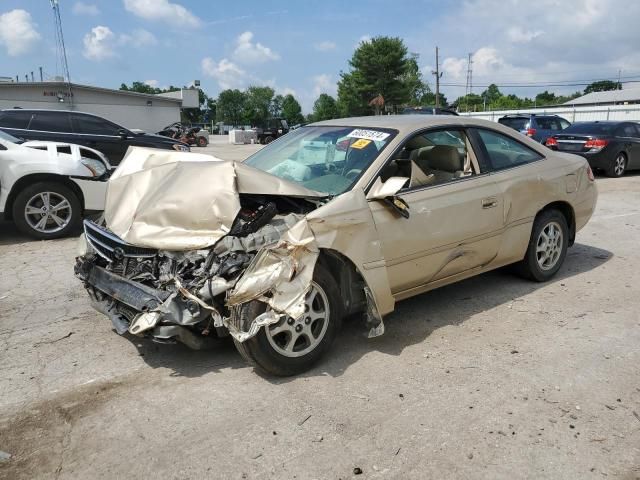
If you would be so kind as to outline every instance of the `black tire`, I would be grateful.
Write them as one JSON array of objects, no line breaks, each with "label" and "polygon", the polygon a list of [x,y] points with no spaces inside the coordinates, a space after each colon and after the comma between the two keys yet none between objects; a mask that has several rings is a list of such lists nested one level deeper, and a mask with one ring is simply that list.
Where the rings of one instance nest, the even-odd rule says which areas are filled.
[{"label": "black tire", "polygon": [[[318,288],[322,289],[328,301],[329,312],[326,330],[323,337],[314,349],[302,356],[294,357],[288,357],[278,352],[270,342],[265,331],[265,327],[261,328],[257,335],[241,343],[233,339],[236,347],[243,358],[251,365],[264,373],[279,376],[290,376],[302,373],[310,369],[324,354],[331,346],[340,327],[343,315],[343,305],[335,279],[322,265],[316,263],[313,279]],[[239,307],[239,311],[232,316],[232,322],[236,327],[246,332],[254,318],[266,311],[267,305],[259,301],[252,301]]]},{"label": "black tire", "polygon": [[613,178],[621,177],[625,174],[628,160],[627,155],[623,152],[619,152],[613,159],[612,164],[605,170],[605,174],[609,177],[615,177]]},{"label": "black tire", "polygon": [[274,137],[272,136],[268,136],[264,139],[264,143],[267,144],[271,143],[274,139]]},{"label": "black tire", "polygon": [[[539,282],[545,282],[551,279],[558,271],[561,267],[565,259],[567,253],[569,238],[569,230],[566,218],[559,210],[552,209],[540,212],[534,222],[531,236],[524,259],[516,265],[516,272],[521,276],[527,279]],[[558,241],[559,243],[553,251],[552,257],[556,260],[546,268],[543,268],[538,257],[538,245],[541,239],[541,233],[551,224],[560,229],[562,236]],[[547,252],[540,252],[543,254]],[[556,251],[558,254],[556,258]]]},{"label": "black tire", "polygon": [[200,147],[206,147],[208,144],[209,143],[206,137],[200,136],[198,137],[197,138],[197,145]]},{"label": "black tire", "polygon": [[[13,204],[12,212],[14,221],[18,229],[23,233],[29,236],[39,239],[51,239],[66,236],[77,229],[81,220],[81,204],[75,193],[68,187],[60,183],[48,181],[33,184],[28,186],[18,193]],[[25,210],[29,201],[35,196],[44,192],[52,192],[68,201],[70,210],[68,223],[62,228],[56,231],[49,232],[36,230],[26,219]],[[65,208],[65,218],[68,211]]]}]

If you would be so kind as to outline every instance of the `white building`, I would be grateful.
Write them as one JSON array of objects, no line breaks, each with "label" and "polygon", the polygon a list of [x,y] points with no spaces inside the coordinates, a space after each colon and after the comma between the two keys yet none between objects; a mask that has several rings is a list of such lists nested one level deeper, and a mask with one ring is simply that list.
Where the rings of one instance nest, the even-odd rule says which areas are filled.
[{"label": "white building", "polygon": [[83,85],[60,82],[0,82],[0,109],[25,108],[72,110],[98,115],[130,129],[139,129],[149,132],[156,132],[174,122],[180,121],[180,108],[195,108],[199,106],[198,89],[185,89],[167,94],[154,95]]}]

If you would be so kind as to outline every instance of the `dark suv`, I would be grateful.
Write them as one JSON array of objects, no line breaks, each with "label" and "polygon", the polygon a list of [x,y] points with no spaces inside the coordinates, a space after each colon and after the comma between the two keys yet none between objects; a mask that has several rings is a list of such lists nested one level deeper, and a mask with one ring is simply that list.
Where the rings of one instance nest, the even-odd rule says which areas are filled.
[{"label": "dark suv", "polygon": [[512,115],[507,115],[499,119],[498,122],[503,125],[514,129],[539,142],[544,144],[549,137],[560,132],[572,124],[565,119],[556,115],[519,114]]},{"label": "dark suv", "polygon": [[188,145],[179,141],[162,136],[144,133],[135,133],[104,118],[91,114],[58,110],[42,110],[12,109],[0,111],[0,129],[14,136],[29,140],[53,141],[70,143],[88,146],[102,152],[108,159],[112,166],[118,165],[126,152],[129,146],[136,146],[185,151],[190,150]]},{"label": "dark suv", "polygon": [[401,114],[405,115],[410,114],[433,115],[449,115],[458,116],[457,112],[451,109],[438,107],[426,106],[428,107],[423,106],[421,107],[407,107],[402,110]]}]

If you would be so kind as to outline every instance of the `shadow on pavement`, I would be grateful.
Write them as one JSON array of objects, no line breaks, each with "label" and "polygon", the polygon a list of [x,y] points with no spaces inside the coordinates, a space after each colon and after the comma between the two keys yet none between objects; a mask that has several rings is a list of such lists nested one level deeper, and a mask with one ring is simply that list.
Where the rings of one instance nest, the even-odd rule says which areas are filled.
[{"label": "shadow on pavement", "polygon": [[[400,355],[405,348],[422,342],[440,327],[461,324],[474,315],[512,301],[535,291],[542,287],[561,283],[565,279],[587,272],[599,267],[613,257],[612,252],[582,244],[575,244],[569,251],[562,269],[552,281],[547,283],[537,283],[521,279],[509,272],[508,268],[500,269],[422,294],[398,303],[394,312],[385,318],[386,334],[373,339],[366,338],[364,323],[360,318],[351,318],[346,320],[340,333],[331,349],[316,367],[301,376],[306,377],[325,375],[337,377],[343,374],[347,368],[369,352],[376,351],[395,356]],[[149,341],[141,342],[136,337],[136,343],[147,364],[153,368],[161,367],[172,369],[177,376],[195,377],[225,368],[243,368],[248,366],[237,352],[230,339],[221,339],[219,347],[208,351],[192,351],[182,345],[158,345]],[[268,381],[276,384],[288,382],[298,377],[283,378],[263,376]]]}]

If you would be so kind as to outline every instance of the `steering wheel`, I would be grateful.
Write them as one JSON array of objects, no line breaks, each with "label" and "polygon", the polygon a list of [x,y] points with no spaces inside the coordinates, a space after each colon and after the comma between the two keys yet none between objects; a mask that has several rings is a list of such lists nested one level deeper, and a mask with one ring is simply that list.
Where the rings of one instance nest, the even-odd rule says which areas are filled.
[{"label": "steering wheel", "polygon": [[363,171],[360,169],[351,169],[345,174],[345,178],[346,178],[352,181],[356,179],[360,174]]}]

